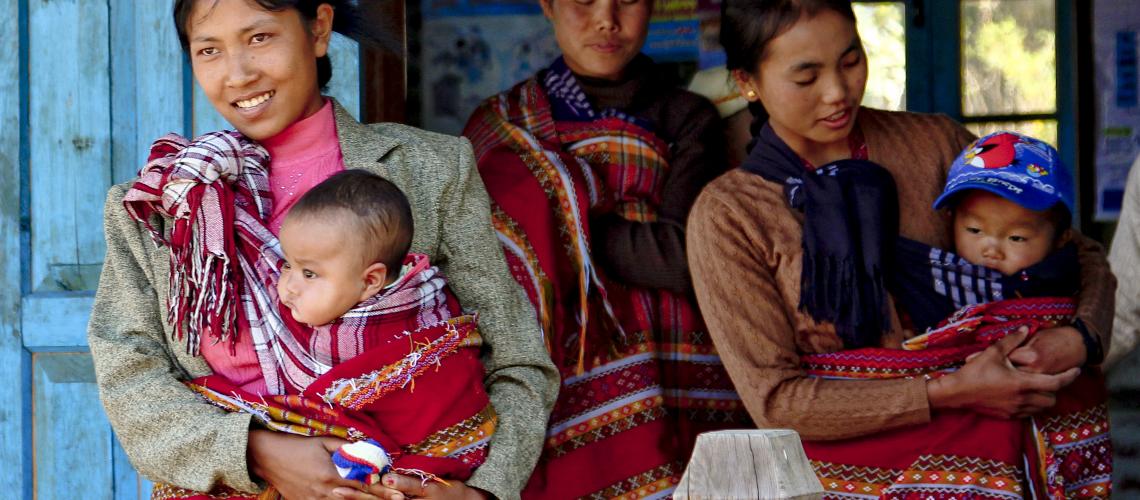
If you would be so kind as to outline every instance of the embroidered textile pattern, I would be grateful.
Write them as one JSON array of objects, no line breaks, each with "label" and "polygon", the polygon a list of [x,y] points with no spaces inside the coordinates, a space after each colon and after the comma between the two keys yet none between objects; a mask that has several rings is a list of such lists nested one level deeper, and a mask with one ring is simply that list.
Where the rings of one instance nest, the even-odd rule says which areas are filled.
[{"label": "embroidered textile pattern", "polygon": [[474,453],[480,453],[485,455],[491,434],[496,426],[498,418],[493,408],[489,405],[477,414],[457,424],[432,434],[419,443],[405,447],[403,452],[434,457],[451,457],[462,458]]},{"label": "embroidered textile pattern", "polygon": [[359,409],[377,400],[394,391],[407,388],[413,391],[415,378],[438,365],[443,359],[464,347],[477,347],[482,345],[473,316],[463,316],[445,322],[447,333],[427,343],[419,345],[401,360],[359,377],[334,380],[319,397],[325,401],[351,409]]}]

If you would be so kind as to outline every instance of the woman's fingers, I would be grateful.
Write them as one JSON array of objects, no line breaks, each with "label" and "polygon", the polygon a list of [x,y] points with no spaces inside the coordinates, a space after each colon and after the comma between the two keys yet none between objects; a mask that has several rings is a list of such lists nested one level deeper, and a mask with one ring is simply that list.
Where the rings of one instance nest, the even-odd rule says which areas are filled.
[{"label": "woman's fingers", "polygon": [[1056,403],[1056,396],[1054,393],[1040,392],[1029,394],[1025,396],[1025,401],[1022,406],[1021,413],[1027,413],[1031,414],[1046,409],[1053,407]]},{"label": "woman's fingers", "polygon": [[1002,356],[1006,357],[1024,342],[1028,334],[1028,329],[1023,326],[1013,333],[1006,336],[995,343],[991,348],[996,347]]},{"label": "woman's fingers", "polygon": [[1054,393],[1073,382],[1080,373],[1080,368],[1072,368],[1056,375],[1027,373],[1022,377],[1025,382],[1024,389],[1028,391],[1048,392]]},{"label": "woman's fingers", "polygon": [[404,497],[397,492],[393,492],[395,496],[378,496],[367,492],[352,488],[344,487],[337,487],[332,492],[334,497],[347,499],[348,500],[403,500]]},{"label": "woman's fingers", "polygon": [[426,496],[424,482],[418,478],[392,473],[384,475],[380,484],[387,488],[395,490],[402,493],[404,497],[419,497]]}]

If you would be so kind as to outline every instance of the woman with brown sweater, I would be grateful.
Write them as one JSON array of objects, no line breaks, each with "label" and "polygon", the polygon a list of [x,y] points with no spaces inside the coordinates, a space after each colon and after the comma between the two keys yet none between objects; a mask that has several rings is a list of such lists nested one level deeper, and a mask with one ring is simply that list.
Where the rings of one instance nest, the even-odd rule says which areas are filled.
[{"label": "woman with brown sweater", "polygon": [[685,224],[691,205],[705,184],[726,170],[724,138],[715,107],[701,97],[670,86],[648,57],[640,54],[653,4],[651,0],[542,0],[543,10],[552,23],[563,56],[532,78],[487,101],[472,115],[464,134],[473,141],[480,172],[492,198],[493,219],[513,273],[535,307],[551,356],[562,371],[561,393],[549,423],[545,451],[523,496],[534,498],[620,497],[668,494],[679,479],[698,431],[750,424],[709,340],[693,299],[685,248]]},{"label": "woman with brown sweater", "polygon": [[[819,213],[791,207],[789,201],[816,184],[808,175],[779,182],[740,168],[710,182],[693,207],[687,239],[695,290],[712,338],[752,418],[760,426],[796,429],[806,440],[829,441],[869,436],[927,423],[940,412],[968,412],[1004,419],[1029,416],[1053,405],[1055,393],[1075,378],[1077,366],[1099,363],[1089,353],[1105,349],[1111,329],[1114,280],[1098,243],[1079,236],[1082,284],[1077,315],[1081,329],[1068,326],[1043,330],[1019,346],[1022,336],[1010,336],[972,359],[956,372],[935,379],[841,380],[809,377],[801,365],[801,356],[867,346],[897,347],[915,333],[906,329],[892,298],[884,299],[881,318],[857,314],[860,300],[875,301],[854,286],[833,297],[800,297],[817,289],[833,289],[840,272],[804,257],[806,247],[811,253],[860,248],[857,236],[846,242],[843,228]],[[945,183],[947,167],[975,137],[946,116],[882,111],[860,107],[868,67],[849,0],[724,0],[720,40],[727,49],[728,65],[744,97],[767,112],[767,124],[757,130],[752,159],[766,144],[807,173],[838,160],[868,160],[881,166],[897,183],[898,235],[935,247],[949,247],[948,220],[930,209]],[[859,202],[880,202],[854,193],[846,217],[859,217]],[[865,225],[891,227],[894,221],[863,221]],[[832,307],[807,307],[816,298]],[[859,193],[857,188],[830,192]],[[808,198],[829,192],[805,193]]]}]

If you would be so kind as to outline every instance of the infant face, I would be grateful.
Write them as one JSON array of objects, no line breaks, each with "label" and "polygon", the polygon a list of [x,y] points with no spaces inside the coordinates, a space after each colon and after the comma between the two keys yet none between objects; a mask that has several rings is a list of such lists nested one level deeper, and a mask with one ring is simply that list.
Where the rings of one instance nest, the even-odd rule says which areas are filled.
[{"label": "infant face", "polygon": [[999,271],[1006,275],[1011,275],[1040,262],[1056,248],[1056,229],[1047,212],[1032,211],[1003,197],[982,190],[973,190],[964,194],[954,210],[954,236],[956,252],[973,264],[982,265]]},{"label": "infant face", "polygon": [[368,266],[363,258],[359,240],[348,235],[350,225],[325,217],[288,217],[282,227],[279,236],[285,259],[277,289],[281,301],[291,312],[296,321],[314,326],[331,323],[367,297],[365,276]]}]

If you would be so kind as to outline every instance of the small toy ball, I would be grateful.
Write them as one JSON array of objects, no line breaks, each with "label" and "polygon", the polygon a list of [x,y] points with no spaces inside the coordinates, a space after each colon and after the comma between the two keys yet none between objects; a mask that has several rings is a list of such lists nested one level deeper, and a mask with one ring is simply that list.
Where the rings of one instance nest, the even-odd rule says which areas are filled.
[{"label": "small toy ball", "polygon": [[332,456],[332,460],[340,476],[352,480],[360,481],[368,485],[375,484],[379,482],[382,475],[390,470],[391,460],[385,449],[376,440],[369,440],[350,443],[341,446]]}]

